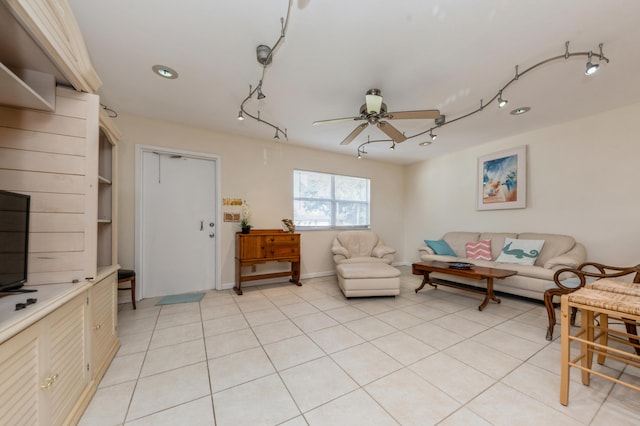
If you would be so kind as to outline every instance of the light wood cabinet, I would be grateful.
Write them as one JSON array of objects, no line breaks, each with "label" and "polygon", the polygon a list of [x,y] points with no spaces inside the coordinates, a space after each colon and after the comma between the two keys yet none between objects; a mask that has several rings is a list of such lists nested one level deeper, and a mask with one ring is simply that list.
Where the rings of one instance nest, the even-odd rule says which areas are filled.
[{"label": "light wood cabinet", "polygon": [[91,341],[92,379],[97,382],[102,378],[119,347],[119,341],[117,335],[117,274],[114,272],[91,287],[90,294],[91,322]]},{"label": "light wood cabinet", "polygon": [[87,330],[87,293],[83,292],[53,312],[2,344],[0,348],[0,361],[4,367],[0,376],[0,393],[3,397],[0,413],[0,424],[60,425],[69,423],[68,419],[83,405],[81,396],[85,393],[89,379],[89,367],[86,356]]},{"label": "light wood cabinet", "polygon": [[[234,290],[238,295],[242,295],[241,283],[247,281],[279,277],[291,276],[290,282],[300,286],[300,234],[285,232],[281,230],[255,229],[248,234],[236,233],[235,282]],[[242,268],[268,262],[291,262],[291,271],[249,275],[242,275]]]}]

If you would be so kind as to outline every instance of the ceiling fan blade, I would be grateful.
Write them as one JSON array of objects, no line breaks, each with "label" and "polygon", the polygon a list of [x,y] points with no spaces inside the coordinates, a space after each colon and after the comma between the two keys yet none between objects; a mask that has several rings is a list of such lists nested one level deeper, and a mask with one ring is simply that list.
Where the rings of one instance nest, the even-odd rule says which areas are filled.
[{"label": "ceiling fan blade", "polygon": [[363,119],[359,116],[355,117],[351,117],[332,119],[316,121],[313,122],[313,125],[341,122],[346,121],[354,121],[361,120]]},{"label": "ceiling fan blade", "polygon": [[394,141],[397,143],[401,143],[407,139],[406,136],[390,124],[386,122],[378,122],[377,127],[382,131],[390,137]]},{"label": "ceiling fan blade", "polygon": [[414,111],[392,112],[386,114],[385,118],[392,119],[435,119],[441,116],[440,110],[416,110]]},{"label": "ceiling fan blade", "polygon": [[368,125],[368,123],[362,123],[351,132],[341,143],[341,145],[346,145],[348,144],[358,136]]}]

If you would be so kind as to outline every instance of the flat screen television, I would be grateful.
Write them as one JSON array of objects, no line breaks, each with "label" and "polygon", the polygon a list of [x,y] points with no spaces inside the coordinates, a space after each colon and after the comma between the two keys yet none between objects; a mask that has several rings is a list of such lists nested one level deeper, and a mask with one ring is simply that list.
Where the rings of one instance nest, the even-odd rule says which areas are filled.
[{"label": "flat screen television", "polygon": [[12,291],[20,288],[27,282],[29,227],[30,203],[30,196],[6,191],[0,189],[0,292]]}]

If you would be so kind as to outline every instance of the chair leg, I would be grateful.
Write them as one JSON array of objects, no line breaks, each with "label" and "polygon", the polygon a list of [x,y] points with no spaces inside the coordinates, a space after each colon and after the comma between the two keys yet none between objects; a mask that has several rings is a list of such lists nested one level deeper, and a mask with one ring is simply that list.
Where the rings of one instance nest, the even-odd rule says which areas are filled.
[{"label": "chair leg", "polygon": [[577,308],[576,307],[572,307],[571,310],[570,323],[573,327],[575,325],[575,321],[577,312]]},{"label": "chair leg", "polygon": [[136,295],[136,281],[135,276],[134,276],[131,281],[131,296],[132,304],[134,311],[136,308],[136,303],[135,299]]},{"label": "chair leg", "polygon": [[[635,323],[629,321],[632,321],[630,320],[625,322],[625,326],[628,334],[632,334],[637,336],[637,328]],[[634,348],[637,355],[640,355],[640,344],[640,340],[636,339],[630,337],[629,340],[631,344],[635,345]]]},{"label": "chair leg", "polygon": [[548,316],[548,327],[546,335],[546,340],[551,341],[553,338],[554,327],[556,322],[555,309],[553,302],[553,294],[548,291],[544,293],[544,301]]}]

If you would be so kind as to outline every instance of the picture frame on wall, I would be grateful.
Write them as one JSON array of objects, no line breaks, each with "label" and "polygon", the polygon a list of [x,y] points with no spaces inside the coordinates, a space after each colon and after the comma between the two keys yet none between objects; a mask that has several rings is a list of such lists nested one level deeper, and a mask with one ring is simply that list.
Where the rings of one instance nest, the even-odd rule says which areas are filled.
[{"label": "picture frame on wall", "polygon": [[517,147],[478,157],[478,166],[477,210],[521,209],[526,207],[526,157],[527,145]]}]

